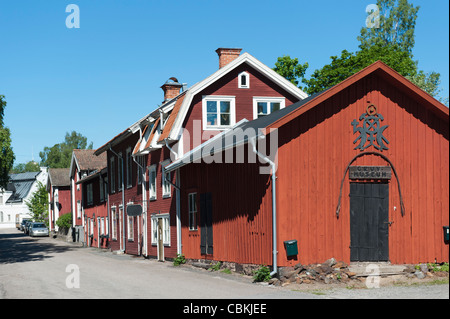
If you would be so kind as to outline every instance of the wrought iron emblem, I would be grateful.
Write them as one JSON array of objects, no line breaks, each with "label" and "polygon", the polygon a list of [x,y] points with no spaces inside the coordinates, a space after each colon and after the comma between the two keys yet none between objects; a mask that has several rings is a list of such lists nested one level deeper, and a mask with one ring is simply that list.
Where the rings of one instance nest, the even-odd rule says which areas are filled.
[{"label": "wrought iron emblem", "polygon": [[[389,149],[385,144],[389,144],[389,142],[383,134],[384,130],[389,126],[387,125],[382,127],[380,121],[385,120],[381,114],[377,113],[377,109],[375,105],[371,103],[366,107],[366,112],[362,114],[359,118],[359,122],[355,119],[352,121],[353,131],[354,134],[358,132],[361,134],[353,141],[354,145],[359,139],[359,144],[353,149],[358,149],[358,148],[362,151],[366,149],[371,146],[373,146],[378,150],[382,151]],[[362,126],[358,127],[361,121],[362,121]]]}]

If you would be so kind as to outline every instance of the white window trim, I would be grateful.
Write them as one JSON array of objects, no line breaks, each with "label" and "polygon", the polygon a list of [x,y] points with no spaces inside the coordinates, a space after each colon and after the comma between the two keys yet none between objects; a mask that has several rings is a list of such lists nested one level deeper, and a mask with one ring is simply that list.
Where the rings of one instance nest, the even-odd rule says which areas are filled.
[{"label": "white window trim", "polygon": [[[283,109],[285,106],[285,98],[283,97],[253,97],[253,119],[257,119],[258,117],[258,112],[257,103],[259,102],[263,102],[272,103],[276,102],[280,103],[280,109]],[[270,113],[266,114],[269,115]]]},{"label": "white window trim", "polygon": [[[250,77],[249,73],[245,72],[241,72],[238,76],[238,88],[244,88],[246,89],[250,88]],[[246,83],[244,86],[242,83],[242,76],[245,76],[246,78]]]},{"label": "white window trim", "polygon": [[[119,227],[118,223],[118,219],[116,217],[116,212],[117,208],[116,206],[112,206],[111,209],[111,217],[112,221],[111,226],[111,231],[112,239],[117,240],[117,234]],[[117,229],[114,228],[114,220],[117,224]]]},{"label": "white window trim", "polygon": [[[148,167],[149,173],[149,200],[156,200],[157,198],[157,175],[156,164],[154,164]],[[152,192],[152,189],[152,172],[154,172],[154,188]]]},{"label": "white window trim", "polygon": [[[235,125],[236,121],[235,98],[235,96],[221,96],[207,95],[202,97],[202,114],[203,130],[224,130],[228,129],[234,125]],[[218,125],[211,126],[207,125],[207,101],[218,101],[216,102],[225,101],[230,101],[230,124],[226,126]],[[218,119],[219,121],[219,116]]]},{"label": "white window trim", "polygon": [[[128,241],[134,241],[134,217],[132,216],[128,216],[127,223],[127,237]],[[130,222],[131,219],[131,224]],[[133,236],[130,236],[131,235]]]},{"label": "white window trim", "polygon": [[[166,173],[164,172],[164,168],[171,163],[170,159],[168,159],[161,162],[161,180],[162,196],[163,198],[167,198],[171,197],[171,189],[172,185],[168,182],[166,182],[165,177]],[[171,177],[171,173],[167,173],[169,176],[169,180]],[[168,190],[167,192],[166,189],[165,185],[167,186]]]},{"label": "white window trim", "polygon": [[[163,218],[163,245],[166,246],[171,246],[171,234],[170,219],[170,215],[171,214],[168,213],[164,214],[156,214],[151,216],[151,244],[153,245],[157,245],[157,238],[155,238],[154,233],[155,229],[154,228],[154,222],[156,219],[156,223],[159,218]],[[164,240],[164,219],[168,220],[167,221],[168,229],[168,234],[166,240]]]}]

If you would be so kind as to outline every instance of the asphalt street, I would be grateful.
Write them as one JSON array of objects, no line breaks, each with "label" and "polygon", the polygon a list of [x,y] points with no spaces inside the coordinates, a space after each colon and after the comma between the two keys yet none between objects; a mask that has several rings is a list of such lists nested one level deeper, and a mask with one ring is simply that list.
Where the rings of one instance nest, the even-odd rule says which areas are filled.
[{"label": "asphalt street", "polygon": [[319,293],[295,291],[285,287],[276,287],[254,283],[250,277],[237,274],[229,274],[218,272],[211,272],[187,266],[176,267],[170,262],[164,262],[127,255],[117,255],[107,250],[81,247],[48,237],[32,238],[15,229],[0,229],[0,299],[127,299],[250,299],[254,300],[275,299],[423,299],[449,299],[449,284],[442,285],[403,287],[382,287],[378,289],[334,289]]}]

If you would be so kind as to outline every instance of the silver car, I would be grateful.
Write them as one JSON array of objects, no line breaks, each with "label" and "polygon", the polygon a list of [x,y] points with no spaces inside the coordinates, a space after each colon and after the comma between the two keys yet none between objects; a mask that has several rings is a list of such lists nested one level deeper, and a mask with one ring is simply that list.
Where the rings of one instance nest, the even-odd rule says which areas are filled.
[{"label": "silver car", "polygon": [[47,227],[44,223],[40,222],[32,222],[29,227],[29,234],[31,237],[40,236],[49,236],[49,231]]}]

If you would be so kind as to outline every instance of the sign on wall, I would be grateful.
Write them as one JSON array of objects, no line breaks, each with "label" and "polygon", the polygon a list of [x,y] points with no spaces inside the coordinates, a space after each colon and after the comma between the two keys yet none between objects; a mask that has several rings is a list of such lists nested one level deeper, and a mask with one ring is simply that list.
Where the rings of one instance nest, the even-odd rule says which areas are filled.
[{"label": "sign on wall", "polygon": [[390,166],[350,166],[349,169],[349,178],[352,179],[391,179],[391,175],[392,175]]}]

